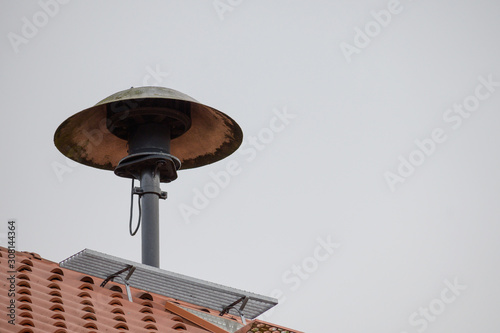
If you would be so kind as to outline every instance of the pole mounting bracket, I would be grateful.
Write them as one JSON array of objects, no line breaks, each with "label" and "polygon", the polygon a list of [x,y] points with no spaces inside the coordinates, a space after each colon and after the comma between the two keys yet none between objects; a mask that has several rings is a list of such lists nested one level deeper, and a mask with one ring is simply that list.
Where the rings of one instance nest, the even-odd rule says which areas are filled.
[{"label": "pole mounting bracket", "polygon": [[160,191],[155,190],[145,191],[140,187],[134,187],[133,194],[135,194],[141,196],[149,193],[158,195],[159,198],[165,200],[167,199],[167,192],[163,191],[160,190]]}]

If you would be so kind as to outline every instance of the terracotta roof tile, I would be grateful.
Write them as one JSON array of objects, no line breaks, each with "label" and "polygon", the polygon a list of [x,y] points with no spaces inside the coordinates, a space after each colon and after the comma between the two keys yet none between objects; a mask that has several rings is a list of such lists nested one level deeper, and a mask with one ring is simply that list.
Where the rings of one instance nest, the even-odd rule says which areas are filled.
[{"label": "terracotta roof tile", "polygon": [[[207,309],[185,302],[131,287],[132,302],[130,302],[124,286],[111,281],[101,288],[102,279],[60,267],[57,263],[44,259],[35,253],[25,252],[16,252],[14,274],[8,264],[8,253],[6,248],[0,247],[0,307],[0,332],[33,333],[44,332],[59,333],[82,332],[86,333],[99,332],[147,332],[226,333],[227,331],[194,314],[198,311],[218,317],[219,310]],[[255,320],[236,332],[241,333],[267,331],[261,329],[265,327],[271,333],[273,328],[280,332],[299,333],[287,329]],[[15,326],[8,323],[9,305],[11,301],[9,294],[10,283],[8,279],[11,275],[15,275],[16,292],[15,297],[16,313]],[[241,323],[241,319],[227,313],[224,318]]]},{"label": "terracotta roof tile", "polygon": [[298,331],[287,328],[273,324],[258,320],[253,321],[234,333],[260,333],[258,332],[267,333],[304,333]]}]

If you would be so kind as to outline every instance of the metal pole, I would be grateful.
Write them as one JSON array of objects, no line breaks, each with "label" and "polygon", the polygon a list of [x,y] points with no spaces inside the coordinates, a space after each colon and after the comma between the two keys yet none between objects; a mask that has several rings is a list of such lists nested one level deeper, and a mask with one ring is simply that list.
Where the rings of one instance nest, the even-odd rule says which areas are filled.
[{"label": "metal pole", "polygon": [[160,174],[152,167],[141,170],[141,188],[144,194],[142,196],[142,224],[141,228],[142,238],[142,263],[150,266],[159,267],[159,193],[161,193],[160,182]]}]

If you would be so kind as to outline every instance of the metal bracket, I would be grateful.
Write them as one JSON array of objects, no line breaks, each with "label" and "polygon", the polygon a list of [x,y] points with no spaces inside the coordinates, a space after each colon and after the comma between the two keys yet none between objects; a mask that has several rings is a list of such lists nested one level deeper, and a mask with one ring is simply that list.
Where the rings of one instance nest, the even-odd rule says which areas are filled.
[{"label": "metal bracket", "polygon": [[159,198],[164,200],[167,199],[167,192],[163,191],[144,191],[142,188],[138,187],[134,187],[133,194],[137,194],[137,195],[141,196],[148,193],[157,194]]},{"label": "metal bracket", "polygon": [[[131,265],[127,265],[127,267],[117,272],[112,274],[105,279],[101,284],[100,287],[104,287],[109,281],[114,281],[115,278],[120,278],[125,286],[129,302],[133,302],[132,297],[130,290],[130,286],[128,282],[129,279],[133,273],[135,271],[136,267]],[[125,272],[128,271],[128,275],[124,278],[120,275]]]},{"label": "metal bracket", "polygon": [[130,155],[127,156],[120,161],[114,171],[115,174],[121,177],[139,179],[142,170],[153,167],[154,173],[159,173],[161,183],[169,183],[177,178],[177,170],[179,170],[181,166],[180,160],[174,156],[169,154],[157,152],[143,152]]},{"label": "metal bracket", "polygon": [[[236,310],[239,314],[241,318],[243,325],[246,325],[246,320],[242,312],[244,309],[250,297],[246,296],[242,296],[242,297],[229,305],[223,308],[223,309],[219,314],[219,316],[222,316],[227,313],[232,309]],[[236,305],[241,302],[243,302],[242,303],[239,309],[235,308]]]}]

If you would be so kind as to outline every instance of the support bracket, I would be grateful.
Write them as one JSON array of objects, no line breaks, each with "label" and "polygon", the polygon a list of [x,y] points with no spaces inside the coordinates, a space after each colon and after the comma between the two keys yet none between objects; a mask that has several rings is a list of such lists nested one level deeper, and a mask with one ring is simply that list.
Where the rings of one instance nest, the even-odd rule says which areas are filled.
[{"label": "support bracket", "polygon": [[141,196],[148,193],[157,194],[160,199],[166,200],[167,198],[167,192],[163,191],[154,191],[156,190],[145,191],[140,187],[134,187],[133,194],[135,194]]},{"label": "support bracket", "polygon": [[[246,320],[242,312],[244,309],[249,299],[249,297],[247,296],[243,296],[237,300],[229,305],[223,308],[221,312],[220,311],[219,316],[222,316],[227,313],[232,309],[236,310],[239,314],[241,318],[243,325],[246,325]],[[235,308],[236,305],[240,303],[241,301],[242,303],[239,309]]]},{"label": "support bracket", "polygon": [[[109,281],[114,281],[115,278],[119,278],[123,283],[125,285],[128,298],[129,301],[132,302],[132,296],[130,290],[130,285],[128,282],[129,279],[134,272],[136,268],[136,267],[131,265],[127,265],[127,267],[117,272],[112,274],[105,279],[101,284],[100,287],[104,287]],[[124,279],[121,275],[121,274],[125,272],[128,271],[128,273]]]}]

